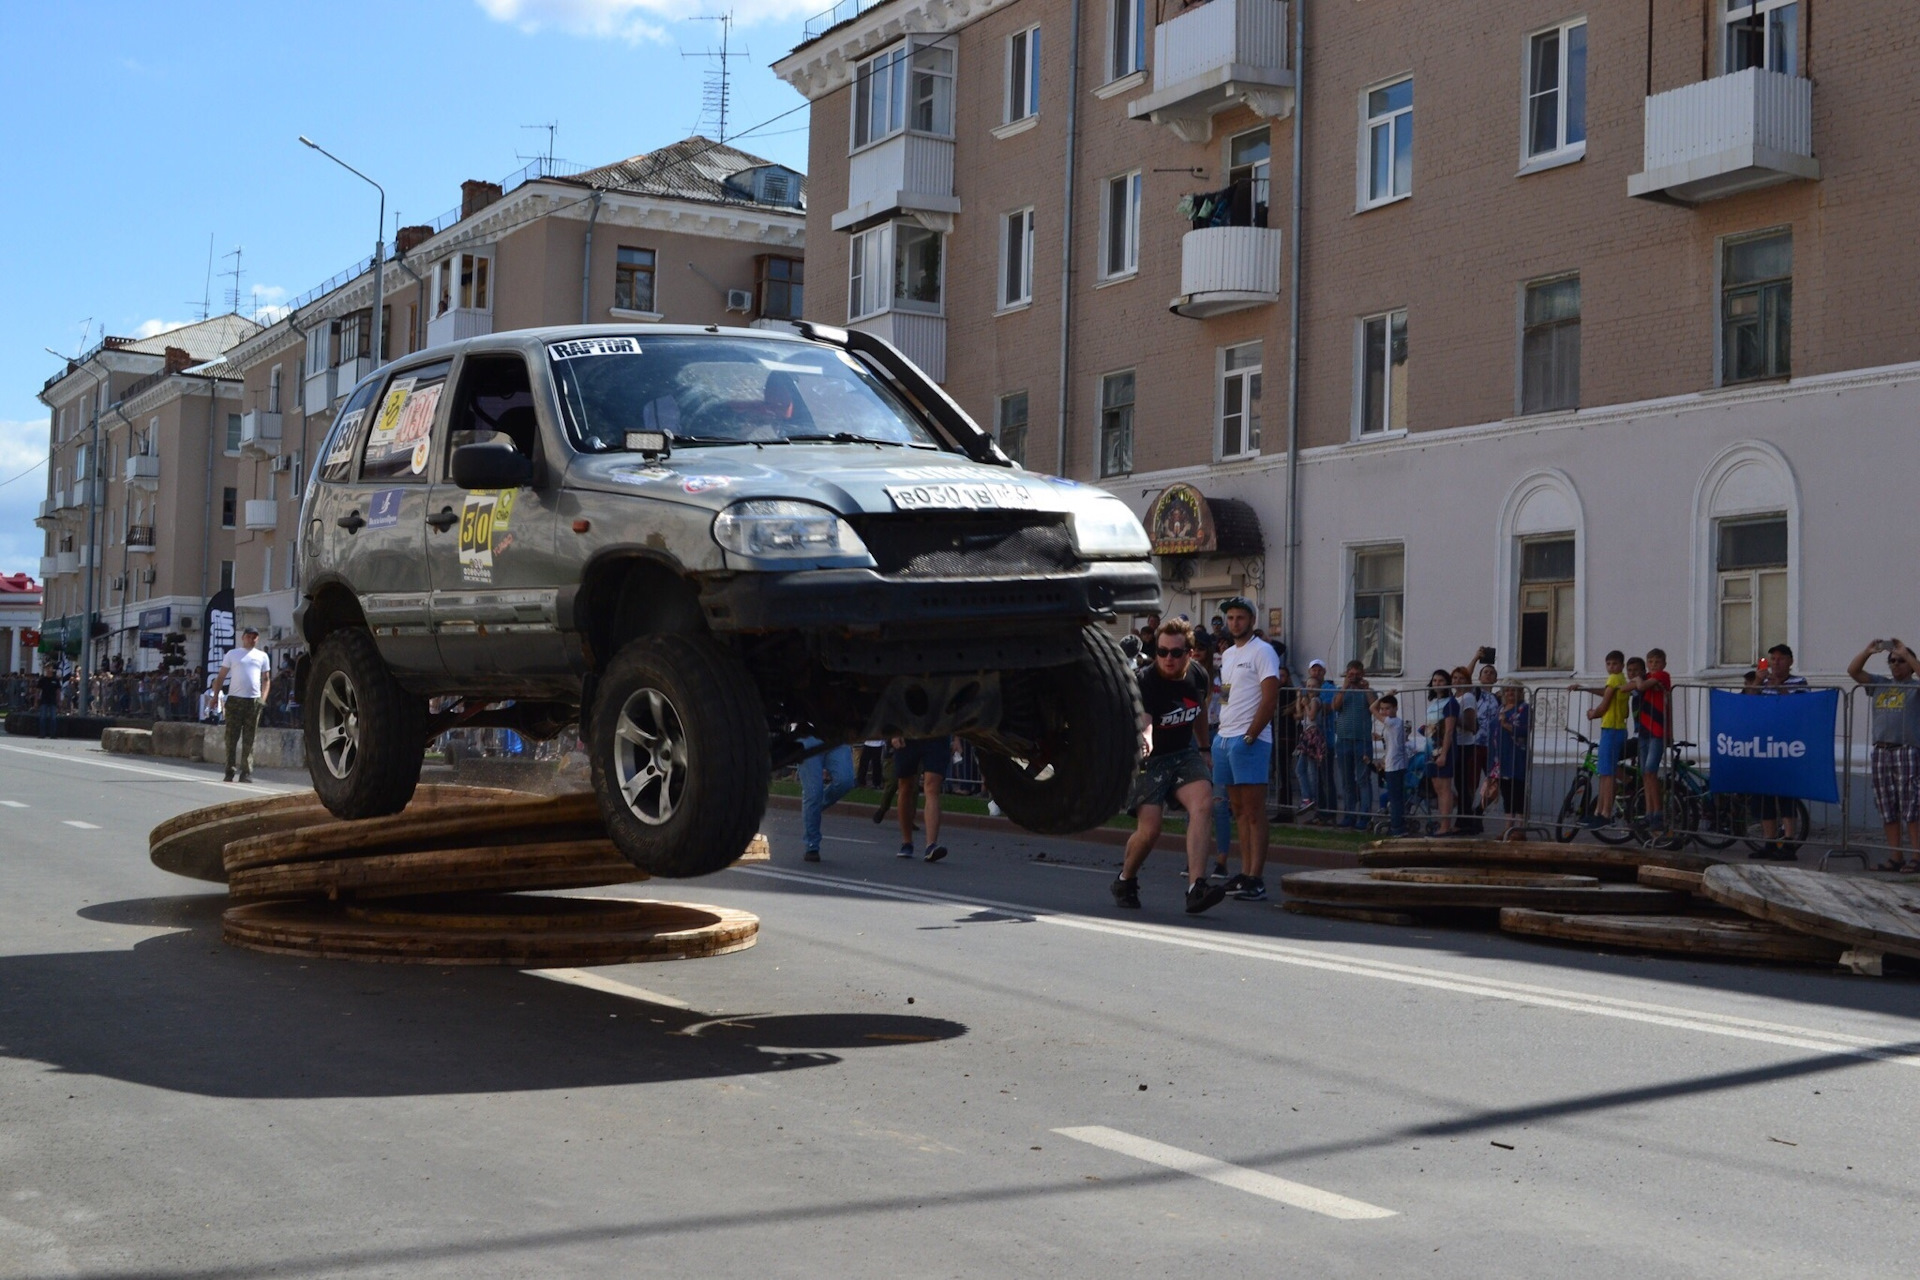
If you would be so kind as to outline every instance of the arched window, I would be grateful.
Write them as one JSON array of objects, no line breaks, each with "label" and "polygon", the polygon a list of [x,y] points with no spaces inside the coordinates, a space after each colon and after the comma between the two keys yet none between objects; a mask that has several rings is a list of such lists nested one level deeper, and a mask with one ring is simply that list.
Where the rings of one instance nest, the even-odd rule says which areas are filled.
[{"label": "arched window", "polygon": [[1693,657],[1694,669],[1748,667],[1776,643],[1798,644],[1799,562],[1799,509],[1797,484],[1786,458],[1771,444],[1751,440],[1728,447],[1703,474],[1695,502]]},{"label": "arched window", "polygon": [[1584,579],[1585,528],[1583,507],[1571,478],[1557,470],[1542,470],[1523,477],[1509,492],[1501,515],[1499,575],[1500,635],[1507,637],[1508,655],[1501,668],[1514,671],[1571,672],[1585,670]]}]

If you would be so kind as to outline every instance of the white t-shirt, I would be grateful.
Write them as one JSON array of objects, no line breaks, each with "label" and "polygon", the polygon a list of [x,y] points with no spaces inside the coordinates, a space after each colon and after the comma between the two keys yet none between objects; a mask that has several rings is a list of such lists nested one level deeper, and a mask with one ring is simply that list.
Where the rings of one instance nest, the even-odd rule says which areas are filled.
[{"label": "white t-shirt", "polygon": [[[1255,719],[1261,701],[1263,680],[1279,676],[1279,664],[1276,652],[1270,644],[1258,637],[1249,637],[1245,643],[1228,646],[1221,658],[1219,679],[1224,699],[1216,731],[1224,737],[1243,738]],[[1273,740],[1271,720],[1258,739],[1269,743]]]},{"label": "white t-shirt", "polygon": [[252,649],[235,648],[227,652],[221,666],[224,686],[228,696],[257,699],[261,697],[263,682],[270,674],[271,663],[267,654],[257,647]]},{"label": "white t-shirt", "polygon": [[1396,716],[1375,717],[1373,727],[1374,748],[1373,757],[1383,771],[1401,771],[1408,767],[1408,737],[1405,721]]}]

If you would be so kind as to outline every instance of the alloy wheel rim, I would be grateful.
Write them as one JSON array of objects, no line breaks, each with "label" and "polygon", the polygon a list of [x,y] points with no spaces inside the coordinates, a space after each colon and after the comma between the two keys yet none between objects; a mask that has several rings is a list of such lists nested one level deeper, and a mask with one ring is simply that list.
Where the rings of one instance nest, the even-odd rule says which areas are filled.
[{"label": "alloy wheel rim", "polygon": [[344,780],[352,773],[358,754],[359,722],[357,692],[346,671],[335,671],[329,674],[322,687],[318,714],[320,751],[324,763],[333,777]]},{"label": "alloy wheel rim", "polygon": [[688,772],[686,735],[681,718],[670,699],[658,689],[648,688],[634,692],[621,708],[615,726],[614,773],[622,799],[634,817],[647,826],[660,826],[672,819],[683,797]]}]

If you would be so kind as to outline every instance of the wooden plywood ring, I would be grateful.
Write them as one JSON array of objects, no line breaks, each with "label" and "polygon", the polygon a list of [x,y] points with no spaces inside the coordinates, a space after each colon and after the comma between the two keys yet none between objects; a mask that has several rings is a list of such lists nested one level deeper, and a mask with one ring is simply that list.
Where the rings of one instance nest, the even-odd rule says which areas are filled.
[{"label": "wooden plywood ring", "polygon": [[1297,872],[1281,877],[1281,886],[1289,896],[1313,901],[1398,910],[1524,906],[1557,911],[1631,914],[1676,912],[1685,905],[1685,895],[1631,884],[1602,883],[1585,877],[1564,877],[1574,883],[1552,884],[1523,883],[1553,877],[1513,876],[1461,868],[1418,868],[1419,876],[1410,878],[1407,870],[1352,869]]},{"label": "wooden plywood ring", "polygon": [[1752,916],[1863,950],[1894,953],[1920,959],[1920,884],[1892,882],[1874,877],[1773,866],[1722,865],[1705,873],[1701,892],[1713,900]]},{"label": "wooden plywood ring", "polygon": [[622,856],[610,840],[602,838],[493,846],[442,848],[291,862],[236,871],[229,876],[229,895],[236,901],[343,895],[365,898],[411,896],[423,894],[595,887],[641,881],[650,878]]},{"label": "wooden plywood ring", "polygon": [[[263,952],[371,962],[449,965],[498,965],[528,968],[617,964],[716,956],[755,945],[759,922],[750,912],[701,904],[528,898],[540,907],[488,906],[470,900],[447,912],[439,923],[422,927],[437,914],[430,909],[402,910],[400,920],[357,918],[339,907],[309,902],[270,902],[230,906],[223,916],[223,933],[228,943]],[[592,901],[603,916],[598,922],[583,919],[580,908],[552,908],[557,901]],[[544,911],[549,921],[543,926],[531,923]]]},{"label": "wooden plywood ring", "polygon": [[1694,853],[1650,848],[1617,848],[1596,844],[1576,843],[1562,844],[1544,841],[1408,840],[1377,841],[1360,852],[1359,860],[1362,867],[1463,866],[1527,867],[1543,871],[1598,875],[1625,880],[1633,879],[1638,867],[1652,865],[1701,872],[1720,860]]},{"label": "wooden plywood ring", "polygon": [[1704,873],[1650,865],[1638,867],[1637,882],[1650,887],[1670,889],[1695,894],[1701,892]]},{"label": "wooden plywood ring", "polygon": [[1289,897],[1280,904],[1284,910],[1296,914],[1368,923],[1407,926],[1420,923],[1419,918],[1411,913],[1382,910],[1342,904],[1317,902]]},{"label": "wooden plywood ring", "polygon": [[1508,907],[1499,913],[1500,928],[1505,932],[1630,949],[1764,961],[1831,964],[1839,960],[1843,945],[1764,921],[1742,917],[1637,915],[1625,916],[1557,913]]}]

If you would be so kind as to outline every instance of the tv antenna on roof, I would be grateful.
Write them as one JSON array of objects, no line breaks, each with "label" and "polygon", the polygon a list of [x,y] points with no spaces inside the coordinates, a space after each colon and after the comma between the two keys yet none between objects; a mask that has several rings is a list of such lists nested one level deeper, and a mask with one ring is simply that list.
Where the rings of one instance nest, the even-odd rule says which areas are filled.
[{"label": "tv antenna on roof", "polygon": [[714,122],[716,141],[724,143],[727,137],[727,121],[730,105],[730,59],[750,57],[749,50],[731,51],[730,36],[733,13],[729,11],[718,15],[704,15],[687,19],[691,21],[715,21],[721,24],[722,39],[718,50],[709,49],[700,53],[682,53],[682,58],[705,58],[718,64],[708,69],[702,95],[702,110],[693,130],[698,133],[702,125],[710,120]]},{"label": "tv antenna on roof", "polygon": [[[208,258],[202,298],[198,302],[199,312],[198,319],[204,321],[210,317],[211,307],[211,279],[213,274],[215,234],[210,232]],[[189,306],[195,305],[191,300]]]},{"label": "tv antenna on roof", "polygon": [[233,259],[233,267],[220,273],[224,277],[230,277],[232,282],[225,292],[225,300],[230,312],[238,313],[243,297],[241,289],[243,246],[236,245],[235,249],[221,257]]},{"label": "tv antenna on roof", "polygon": [[525,161],[544,160],[549,170],[553,164],[555,152],[555,141],[559,125],[557,120],[548,122],[518,126],[524,130],[546,130],[548,144],[544,154],[531,156],[516,153],[516,158]]}]

